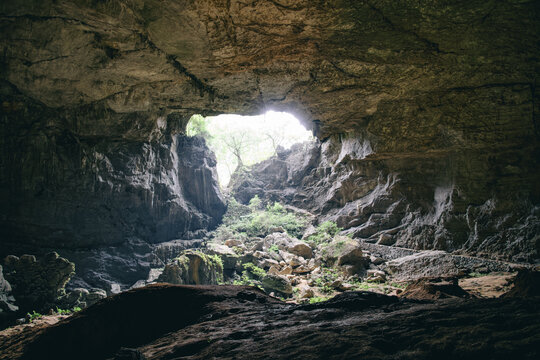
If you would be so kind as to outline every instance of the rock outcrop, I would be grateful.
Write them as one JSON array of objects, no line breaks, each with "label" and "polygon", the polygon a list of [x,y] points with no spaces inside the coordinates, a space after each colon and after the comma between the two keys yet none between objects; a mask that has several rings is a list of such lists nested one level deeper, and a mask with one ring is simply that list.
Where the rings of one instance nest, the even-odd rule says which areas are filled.
[{"label": "rock outcrop", "polygon": [[48,310],[56,304],[59,298],[65,294],[65,285],[73,274],[75,269],[75,265],[66,259],[61,257],[56,253],[52,252],[37,260],[35,256],[31,255],[24,255],[19,258],[15,256],[7,256],[4,262],[4,275],[11,285],[14,296],[22,311],[29,311],[33,310],[42,311]]},{"label": "rock outcrop", "polygon": [[6,337],[0,333],[0,360],[41,359],[44,354],[55,359],[164,359],[188,357],[195,359],[215,358],[258,359],[332,359],[355,358],[382,359],[453,359],[502,359],[506,358],[537,359],[540,354],[540,325],[537,320],[540,315],[537,298],[521,299],[480,299],[466,300],[453,298],[420,302],[364,292],[345,293],[321,304],[293,305],[282,303],[253,288],[226,286],[186,286],[154,285],[113,296],[52,326],[44,325],[28,329],[16,336]]},{"label": "rock outcrop", "polygon": [[417,249],[432,249],[520,262],[534,262],[539,257],[540,211],[536,195],[538,179],[536,159],[529,158],[519,165],[520,175],[508,174],[500,176],[507,158],[515,158],[509,153],[496,155],[494,168],[490,168],[486,157],[490,155],[475,148],[466,154],[450,151],[416,154],[374,154],[368,139],[344,137],[332,137],[321,143],[307,143],[279,152],[277,156],[254,166],[231,184],[233,193],[239,201],[249,201],[249,197],[256,195],[268,201],[278,201],[308,210],[318,215],[320,221],[334,221],[355,238],[375,243]]}]

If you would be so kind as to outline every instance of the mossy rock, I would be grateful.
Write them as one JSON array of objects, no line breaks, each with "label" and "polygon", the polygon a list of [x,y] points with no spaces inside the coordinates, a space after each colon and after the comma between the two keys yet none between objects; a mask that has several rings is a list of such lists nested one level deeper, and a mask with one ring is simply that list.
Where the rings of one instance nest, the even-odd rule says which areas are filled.
[{"label": "mossy rock", "polygon": [[172,263],[166,265],[163,272],[158,279],[158,281],[176,284],[215,285],[223,282],[223,264],[221,258],[215,255],[209,255],[205,254],[200,251],[186,250],[181,253]]}]

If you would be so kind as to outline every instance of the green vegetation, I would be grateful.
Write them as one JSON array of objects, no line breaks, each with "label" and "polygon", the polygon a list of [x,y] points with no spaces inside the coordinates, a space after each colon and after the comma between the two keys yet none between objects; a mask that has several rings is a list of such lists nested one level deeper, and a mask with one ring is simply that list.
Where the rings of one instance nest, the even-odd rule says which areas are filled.
[{"label": "green vegetation", "polygon": [[215,153],[217,160],[217,168],[220,182],[223,186],[227,185],[232,174],[244,166],[250,166],[266,159],[275,154],[278,146],[290,147],[292,144],[313,139],[312,135],[293,117],[288,114],[270,112],[258,117],[244,117],[232,115],[226,115],[218,117],[204,117],[200,115],[193,115],[186,127],[186,135],[191,136],[203,136],[211,150]]},{"label": "green vegetation", "polygon": [[331,241],[332,238],[342,230],[342,228],[338,227],[336,223],[330,221],[326,221],[317,226],[316,231],[313,235],[311,235],[307,238],[307,242],[315,246],[322,243]]},{"label": "green vegetation", "polygon": [[328,300],[330,298],[326,297],[321,297],[317,296],[309,299],[309,304],[313,304],[323,302]]},{"label": "green vegetation", "polygon": [[339,278],[339,272],[335,269],[321,266],[321,272],[320,276],[315,279],[314,282],[321,292],[326,293],[332,293],[334,290],[331,284]]},{"label": "green vegetation", "polygon": [[292,212],[287,211],[281,204],[276,202],[263,207],[260,199],[256,195],[247,206],[240,204],[232,198],[229,200],[228,209],[223,219],[223,222],[214,233],[214,238],[222,241],[232,238],[247,242],[248,238],[257,237],[264,237],[273,232],[277,228],[282,227],[290,236],[297,237],[301,237],[307,225],[307,220],[303,217]]},{"label": "green vegetation", "polygon": [[267,275],[266,274],[265,270],[259,267],[258,267],[252,263],[244,263],[243,266],[244,270],[248,272],[254,278],[257,280],[262,280],[262,278]]},{"label": "green vegetation", "polygon": [[261,288],[260,280],[265,276],[266,276],[266,272],[262,268],[258,267],[252,263],[244,263],[243,266],[244,270],[241,275],[240,278],[233,281],[233,285],[242,285],[255,286]]},{"label": "green vegetation", "polygon": [[273,252],[277,252],[275,253],[279,252],[279,247],[276,245],[275,244],[271,245],[268,249],[268,251]]},{"label": "green vegetation", "polygon": [[42,314],[35,311],[35,310],[31,313],[27,313],[27,317],[29,321],[29,322],[33,322],[35,320],[42,318],[43,316]]},{"label": "green vegetation", "polygon": [[66,309],[61,309],[57,307],[56,308],[56,313],[60,315],[70,315],[72,312],[72,310]]}]

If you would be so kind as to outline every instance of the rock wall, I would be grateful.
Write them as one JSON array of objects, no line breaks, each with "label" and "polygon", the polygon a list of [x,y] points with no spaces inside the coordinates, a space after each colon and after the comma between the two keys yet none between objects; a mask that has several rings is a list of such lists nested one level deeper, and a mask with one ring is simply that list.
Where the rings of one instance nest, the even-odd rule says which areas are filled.
[{"label": "rock wall", "polygon": [[[216,226],[225,210],[225,205],[217,181],[215,156],[207,148],[203,139],[186,137],[180,134],[171,134],[171,127],[179,121],[175,118],[169,120],[169,128],[165,117],[157,117],[155,129],[145,139],[138,135],[116,134],[103,124],[112,118],[120,122],[142,122],[155,115],[151,113],[120,114],[93,107],[69,111],[49,108],[32,101],[4,83],[3,94],[4,106],[12,106],[3,112],[1,125],[0,184],[1,205],[0,230],[0,258],[10,254],[42,254],[52,248],[77,263],[77,273],[93,286],[105,287],[114,280],[126,284],[146,277],[149,267],[144,258],[151,250],[149,244],[180,238],[187,239],[201,236],[209,229]],[[96,122],[92,131],[77,126],[76,115],[86,122]]]},{"label": "rock wall", "polygon": [[238,200],[246,204],[253,195],[272,201],[279,201],[308,210],[320,216],[320,222],[328,220],[333,221],[357,238],[381,244],[416,249],[435,249],[512,261],[537,262],[540,256],[540,208],[538,196],[538,160],[527,156],[523,150],[514,149],[503,152],[483,152],[465,148],[459,153],[451,151],[419,154],[376,154],[369,140],[364,137],[335,136],[321,143],[295,145],[292,149],[279,152],[278,156],[256,165],[241,176],[233,177],[232,190]]}]

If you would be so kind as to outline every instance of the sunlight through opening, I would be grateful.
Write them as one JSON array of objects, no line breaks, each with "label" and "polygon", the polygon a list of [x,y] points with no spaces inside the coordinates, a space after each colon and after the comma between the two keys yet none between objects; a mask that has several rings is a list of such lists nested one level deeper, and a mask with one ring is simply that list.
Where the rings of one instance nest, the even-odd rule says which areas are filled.
[{"label": "sunlight through opening", "polygon": [[192,115],[186,130],[188,136],[198,135],[204,137],[210,149],[214,151],[217,159],[217,170],[220,183],[222,187],[227,186],[234,171],[239,167],[253,165],[267,159],[276,154],[279,148],[289,149],[293,144],[314,140],[312,132],[308,130],[290,113],[270,111],[264,114],[256,116],[224,115],[205,117],[198,115]]}]

